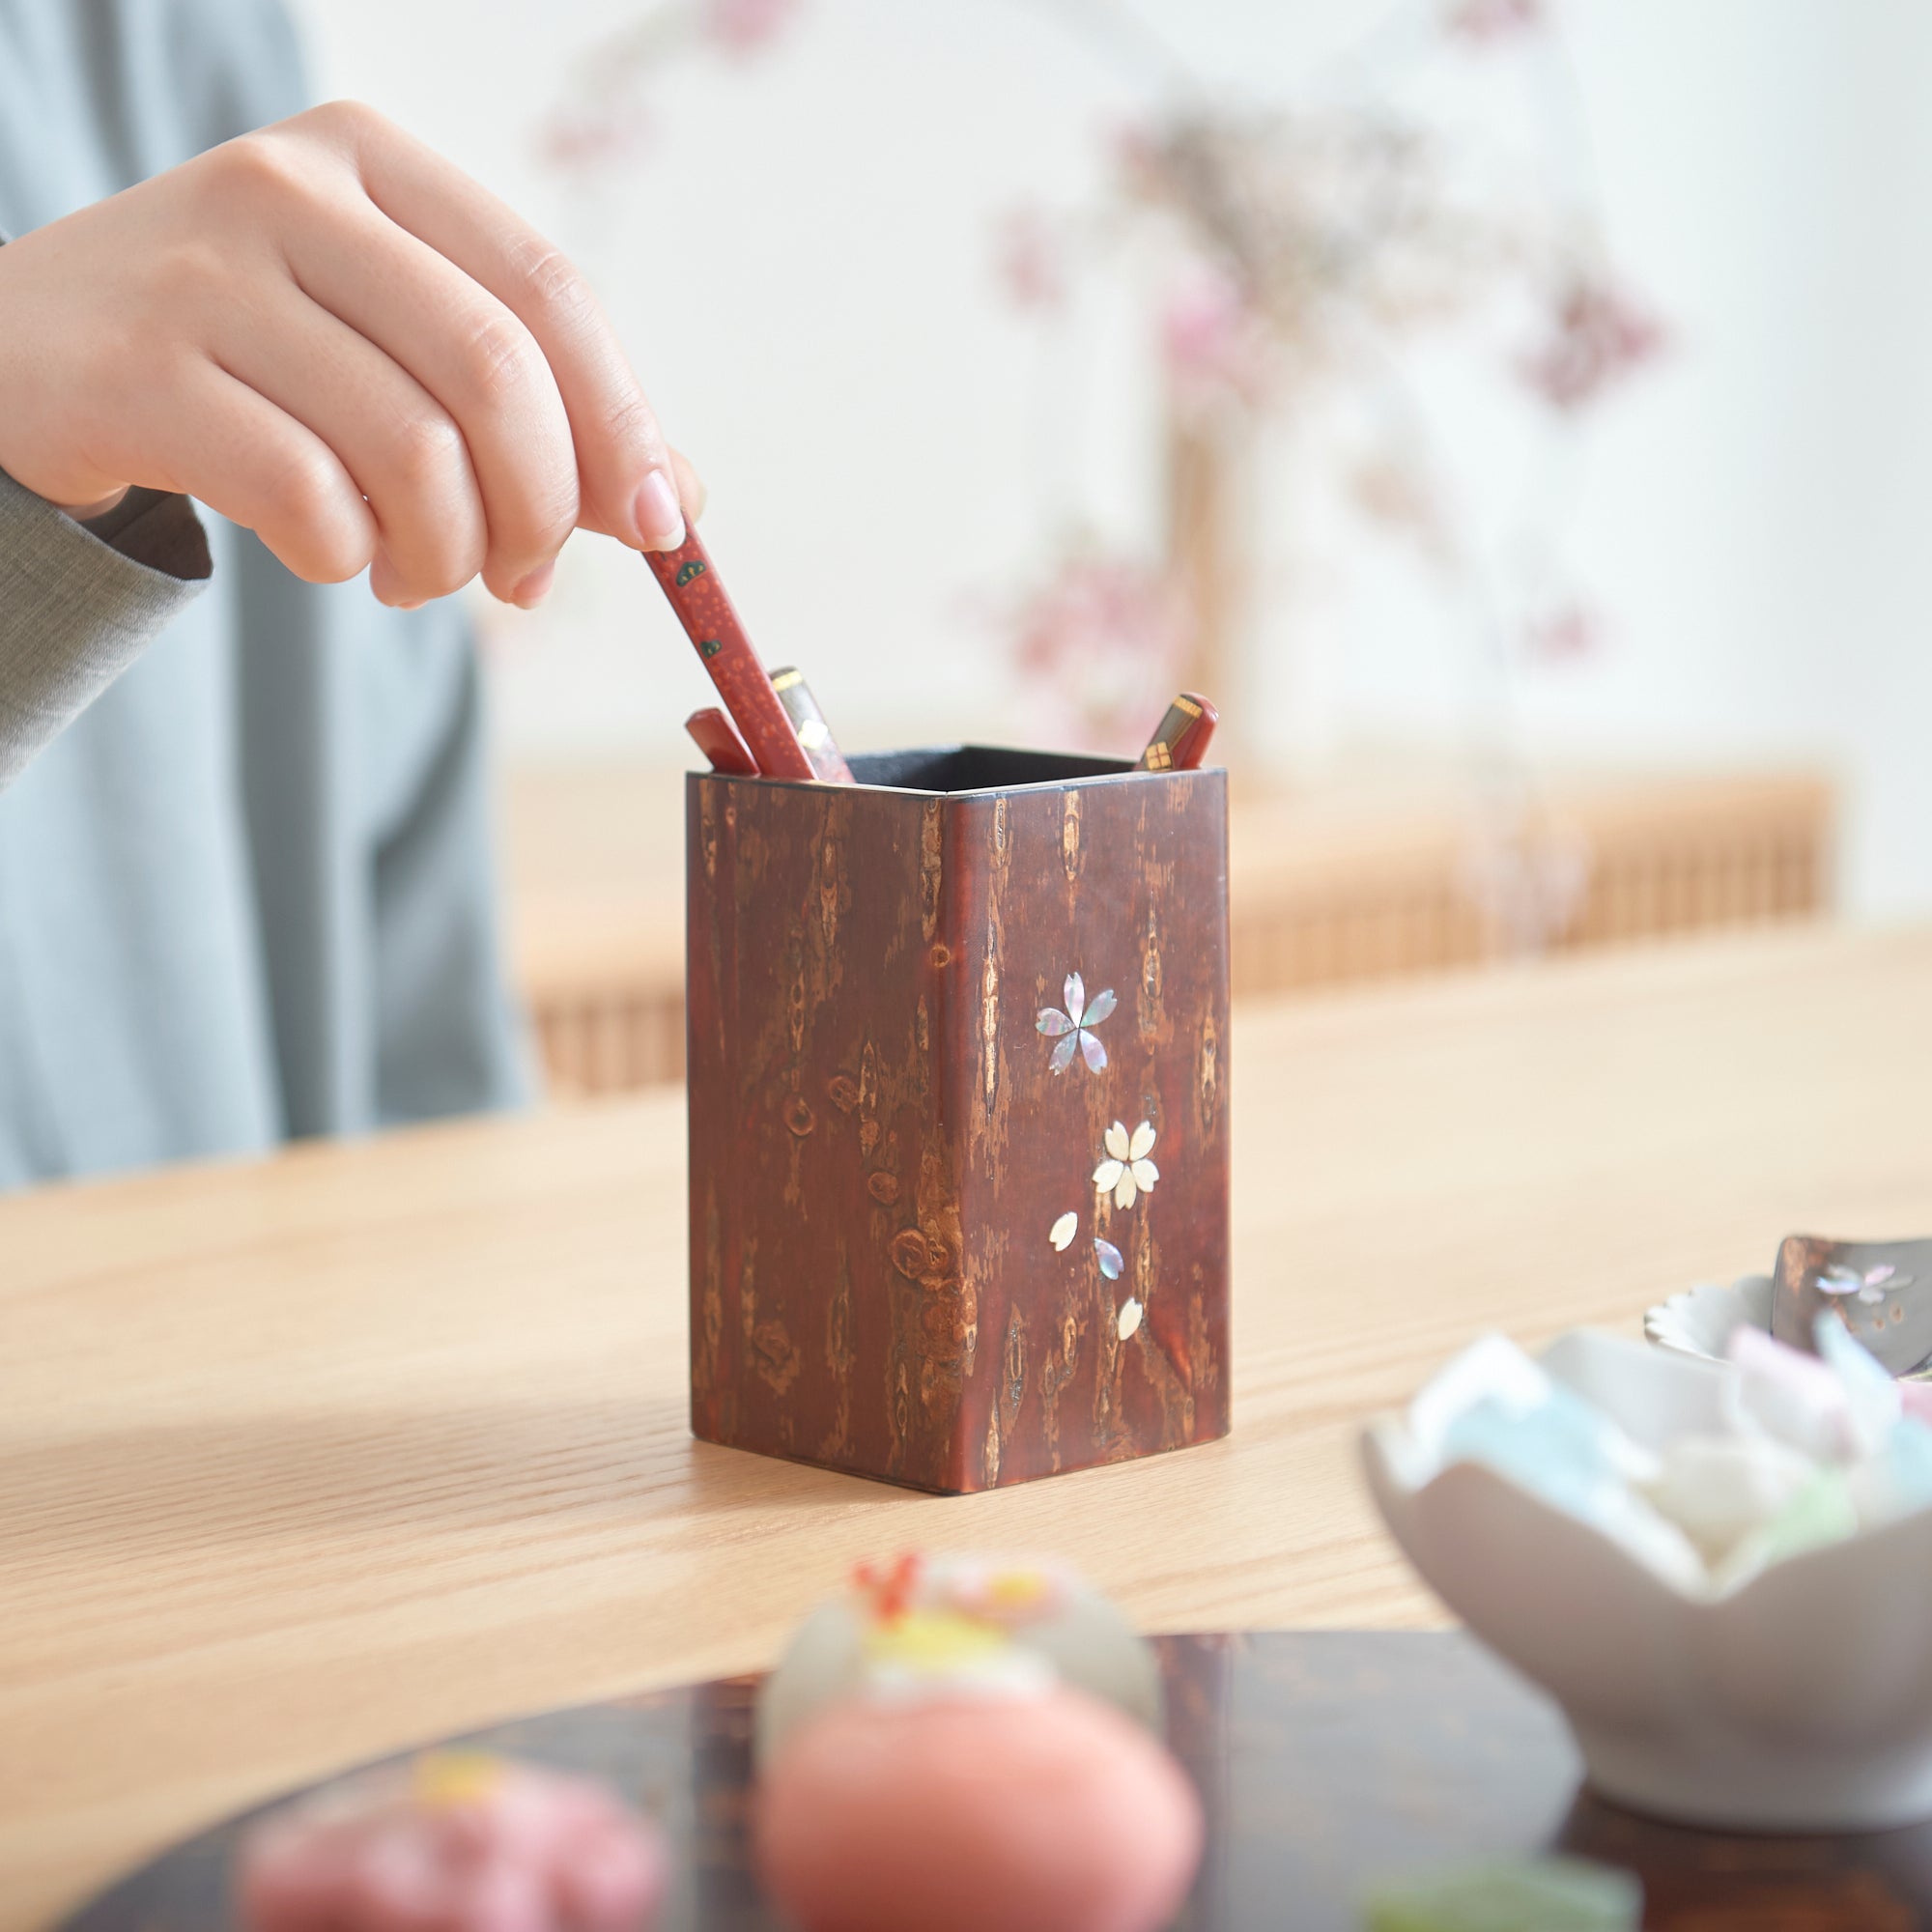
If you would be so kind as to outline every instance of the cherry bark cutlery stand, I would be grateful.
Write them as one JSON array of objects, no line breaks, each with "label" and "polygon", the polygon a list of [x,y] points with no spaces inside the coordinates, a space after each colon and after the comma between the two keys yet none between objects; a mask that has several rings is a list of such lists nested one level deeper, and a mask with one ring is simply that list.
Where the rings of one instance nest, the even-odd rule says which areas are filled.
[{"label": "cherry bark cutlery stand", "polygon": [[699,1438],[940,1492],[973,1492],[1208,1441],[1230,1429],[1227,797],[1225,771],[1140,772],[1113,760],[972,747],[852,756],[853,787],[693,772],[686,785],[692,1421]]}]

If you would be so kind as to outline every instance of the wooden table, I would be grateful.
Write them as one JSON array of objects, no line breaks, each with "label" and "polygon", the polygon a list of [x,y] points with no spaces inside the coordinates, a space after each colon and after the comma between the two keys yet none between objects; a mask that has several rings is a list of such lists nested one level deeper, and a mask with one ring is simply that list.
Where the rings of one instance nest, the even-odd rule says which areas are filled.
[{"label": "wooden table", "polygon": [[1580,1321],[1633,1332],[1645,1302],[1685,1282],[1767,1265],[1783,1232],[1912,1233],[1932,1224],[1932,932],[1858,938],[1812,931],[1668,949],[1240,1012],[1236,1025],[1236,1434],[1225,1444],[980,1497],[937,1500],[694,1444],[685,1433],[682,1117],[678,1095],[301,1151],[271,1161],[50,1192],[0,1204],[0,1932],[33,1926],[139,1855],[253,1798],[364,1755],[526,1710],[758,1664],[858,1555],[916,1543],[1050,1548],[1073,1556],[1151,1628],[1427,1624],[1438,1614],[1381,1536],[1354,1474],[1353,1432],[1477,1330],[1503,1325],[1531,1343]]}]

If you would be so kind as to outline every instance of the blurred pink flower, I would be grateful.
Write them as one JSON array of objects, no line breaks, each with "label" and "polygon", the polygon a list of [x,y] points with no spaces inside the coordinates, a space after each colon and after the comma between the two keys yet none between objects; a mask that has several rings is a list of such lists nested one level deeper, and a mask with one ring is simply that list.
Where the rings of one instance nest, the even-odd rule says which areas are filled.
[{"label": "blurred pink flower", "polygon": [[702,0],[702,28],[709,38],[736,54],[757,50],[780,35],[799,9],[799,0]]},{"label": "blurred pink flower", "polygon": [[1131,199],[1152,201],[1163,197],[1169,185],[1165,144],[1159,132],[1144,124],[1128,122],[1114,128],[1110,142],[1120,185]]},{"label": "blurred pink flower", "polygon": [[[1103,739],[1151,728],[1179,671],[1191,638],[1184,597],[1166,573],[1124,557],[1077,549],[1067,554],[1019,606],[1012,618],[1013,656],[1019,668],[1056,705],[1065,720]],[[1115,749],[1139,751],[1139,740],[1128,747],[1123,736]]]},{"label": "blurred pink flower", "polygon": [[1357,466],[1348,479],[1353,500],[1362,513],[1388,529],[1408,536],[1430,558],[1446,563],[1454,551],[1442,505],[1424,466],[1394,451],[1381,451],[1371,456]]},{"label": "blurred pink flower", "polygon": [[1569,934],[1585,904],[1592,872],[1592,849],[1579,836],[1556,833],[1536,824],[1526,810],[1503,809],[1477,829],[1463,857],[1462,884],[1507,953],[1532,957],[1544,953]]},{"label": "blurred pink flower", "polygon": [[1190,270],[1168,295],[1162,313],[1162,345],[1166,367],[1178,392],[1196,401],[1229,393],[1255,402],[1266,389],[1268,369],[1267,331],[1235,282],[1225,274],[1204,264]]},{"label": "blurred pink flower", "polygon": [[1662,353],[1666,337],[1661,323],[1630,295],[1605,282],[1578,276],[1564,289],[1549,318],[1549,332],[1542,344],[1520,360],[1520,372],[1530,387],[1556,409],[1568,412],[1579,408]]},{"label": "blurred pink flower", "polygon": [[1444,25],[1449,34],[1481,44],[1490,44],[1540,26],[1544,17],[1543,0],[1459,0],[1447,10]]},{"label": "blurred pink flower", "polygon": [[1604,641],[1604,629],[1598,614],[1582,602],[1575,599],[1557,603],[1532,615],[1525,628],[1525,643],[1531,658],[1549,663],[1577,661],[1599,653]]},{"label": "blurred pink flower", "polygon": [[650,135],[649,116],[638,101],[626,101],[578,109],[558,109],[539,130],[539,156],[549,164],[566,172],[588,174],[610,167],[643,147]]},{"label": "blurred pink flower", "polygon": [[1043,211],[1029,208],[1010,211],[1000,223],[996,267],[1002,283],[1009,298],[1022,309],[1046,310],[1058,307],[1065,298],[1069,282],[1067,250],[1063,237]]}]

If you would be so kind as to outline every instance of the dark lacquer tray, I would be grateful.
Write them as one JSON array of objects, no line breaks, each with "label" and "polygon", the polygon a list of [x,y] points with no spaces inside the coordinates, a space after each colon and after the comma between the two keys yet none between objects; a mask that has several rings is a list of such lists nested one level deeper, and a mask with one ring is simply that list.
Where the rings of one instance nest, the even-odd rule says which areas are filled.
[{"label": "dark lacquer tray", "polygon": [[[1557,1849],[1634,1868],[1645,1882],[1651,1932],[1900,1932],[1932,1925],[1932,1827],[1848,1837],[1755,1837],[1692,1832],[1638,1819],[1578,1791],[1578,1761],[1553,1710],[1459,1634],[1314,1634],[1177,1636],[1157,1641],[1169,1697],[1172,1742],[1202,1790],[1208,1823],[1208,1854],[1179,1927],[1188,1932],[1334,1932],[1358,1926],[1363,1889],[1382,1878],[1491,1857]],[[747,1869],[745,1831],[753,1679],[734,1679],[550,1714],[469,1735],[462,1744],[597,1775],[663,1820],[675,1844],[681,1872],[663,1932],[781,1932]],[[240,1819],[177,1847],[67,1920],[61,1932],[221,1932],[229,1926],[225,1876]]]}]

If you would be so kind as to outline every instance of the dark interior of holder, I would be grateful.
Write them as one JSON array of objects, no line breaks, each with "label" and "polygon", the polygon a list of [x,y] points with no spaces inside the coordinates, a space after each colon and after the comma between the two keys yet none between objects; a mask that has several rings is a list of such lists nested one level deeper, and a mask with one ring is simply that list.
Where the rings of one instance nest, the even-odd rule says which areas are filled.
[{"label": "dark interior of holder", "polygon": [[1134,769],[1127,761],[1095,756],[976,746],[952,746],[852,755],[848,761],[856,780],[863,785],[952,793],[1122,775]]}]

